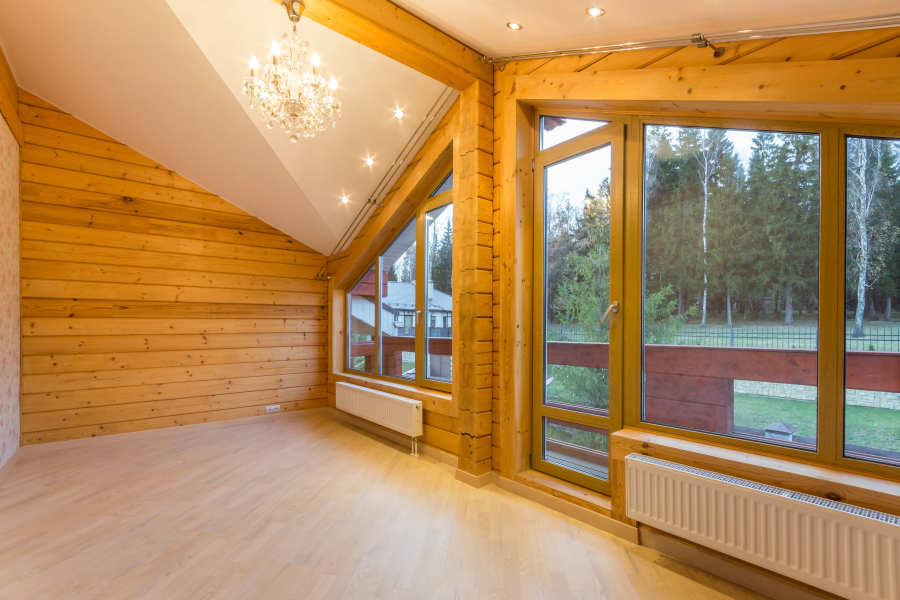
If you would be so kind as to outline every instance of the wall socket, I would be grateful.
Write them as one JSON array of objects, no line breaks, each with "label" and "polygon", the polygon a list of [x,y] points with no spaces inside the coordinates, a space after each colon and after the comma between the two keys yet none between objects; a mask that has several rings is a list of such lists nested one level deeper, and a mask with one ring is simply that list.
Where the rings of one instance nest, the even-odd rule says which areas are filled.
[{"label": "wall socket", "polygon": [[271,406],[267,406],[266,409],[266,414],[276,413],[280,411],[280,405],[273,405]]}]

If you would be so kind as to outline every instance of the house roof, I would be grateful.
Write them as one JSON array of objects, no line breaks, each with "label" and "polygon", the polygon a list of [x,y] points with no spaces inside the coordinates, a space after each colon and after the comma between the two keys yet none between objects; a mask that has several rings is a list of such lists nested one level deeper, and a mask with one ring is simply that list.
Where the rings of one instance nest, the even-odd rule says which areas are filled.
[{"label": "house roof", "polygon": [[[414,282],[388,282],[388,294],[383,299],[383,303],[393,309],[400,309],[415,310],[415,296],[416,286]],[[429,302],[429,309],[452,312],[452,297],[444,292],[434,289]]]}]

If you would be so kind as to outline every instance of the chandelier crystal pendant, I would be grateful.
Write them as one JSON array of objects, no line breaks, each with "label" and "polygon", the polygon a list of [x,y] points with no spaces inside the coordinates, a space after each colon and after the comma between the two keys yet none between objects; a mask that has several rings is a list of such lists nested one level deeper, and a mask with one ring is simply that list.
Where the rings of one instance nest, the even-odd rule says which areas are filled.
[{"label": "chandelier crystal pendant", "polygon": [[298,136],[311,137],[328,126],[335,126],[337,117],[341,116],[341,102],[334,96],[338,84],[333,76],[328,83],[320,74],[320,61],[317,53],[311,53],[309,43],[297,34],[296,27],[305,6],[300,0],[281,0],[294,26],[292,33],[282,35],[281,42],[273,41],[270,48],[268,63],[260,69],[255,56],[250,61],[251,73],[243,82],[243,94],[250,97],[250,105],[269,128],[281,127],[295,144],[298,140]]}]

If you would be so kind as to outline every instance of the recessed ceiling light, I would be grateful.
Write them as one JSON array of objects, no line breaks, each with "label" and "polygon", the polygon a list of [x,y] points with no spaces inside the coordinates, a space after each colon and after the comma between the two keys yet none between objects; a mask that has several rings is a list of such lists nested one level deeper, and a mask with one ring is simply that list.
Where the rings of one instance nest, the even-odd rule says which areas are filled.
[{"label": "recessed ceiling light", "polygon": [[367,158],[365,162],[365,163],[367,166],[371,166],[375,163],[374,162],[372,158]]},{"label": "recessed ceiling light", "polygon": [[347,196],[343,196],[341,199],[341,202],[345,204],[348,203],[349,203],[349,199]]},{"label": "recessed ceiling light", "polygon": [[513,30],[521,30],[523,26],[519,24],[514,22],[507,22],[507,27]]},{"label": "recessed ceiling light", "polygon": [[404,113],[402,110],[398,109],[397,109],[394,114],[394,115],[397,119],[401,119],[404,117]]},{"label": "recessed ceiling light", "polygon": [[588,7],[585,12],[592,17],[597,17],[602,16],[606,13],[603,9],[596,7]]}]

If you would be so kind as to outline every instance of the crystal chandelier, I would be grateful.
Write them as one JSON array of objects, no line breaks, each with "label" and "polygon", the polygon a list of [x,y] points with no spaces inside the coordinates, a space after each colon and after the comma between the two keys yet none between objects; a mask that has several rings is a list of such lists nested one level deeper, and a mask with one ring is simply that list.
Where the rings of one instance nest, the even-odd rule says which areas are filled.
[{"label": "crystal chandelier", "polygon": [[334,95],[337,85],[334,76],[328,83],[320,74],[320,63],[318,55],[310,52],[309,44],[297,34],[296,27],[305,6],[301,0],[281,0],[293,25],[293,33],[282,35],[281,42],[273,41],[269,53],[269,63],[260,69],[256,56],[250,60],[251,74],[243,82],[243,93],[250,97],[250,105],[270,129],[280,126],[295,144],[298,140],[298,136],[311,137],[329,125],[334,126],[336,118],[341,115],[341,103]]}]

